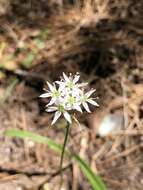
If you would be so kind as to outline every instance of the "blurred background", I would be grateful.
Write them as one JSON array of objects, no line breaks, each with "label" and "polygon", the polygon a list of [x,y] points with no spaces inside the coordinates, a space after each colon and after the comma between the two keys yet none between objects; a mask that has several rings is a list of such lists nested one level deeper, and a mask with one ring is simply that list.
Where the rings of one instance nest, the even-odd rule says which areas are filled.
[{"label": "blurred background", "polygon": [[[43,91],[46,79],[51,82],[58,79],[62,72],[69,73],[80,73],[82,82],[87,81],[89,84],[89,88],[96,88],[96,95],[100,108],[92,108],[93,114],[80,114],[76,116],[80,124],[80,126],[73,122],[67,147],[80,155],[83,159],[87,161],[94,172],[100,175],[107,186],[111,190],[143,190],[143,11],[143,0],[101,0],[0,0],[0,190],[57,190],[60,179],[60,174],[55,172],[59,169],[60,156],[49,149],[46,145],[42,145],[29,140],[5,137],[4,132],[9,129],[20,129],[34,132],[49,137],[62,145],[64,138],[64,131],[65,121],[61,119],[56,125],[51,127],[51,123],[53,115],[45,112],[44,107],[47,101],[39,98],[39,96]],[[76,164],[65,158],[64,165],[69,164],[64,173],[64,181],[62,190],[92,190],[85,177]]]}]

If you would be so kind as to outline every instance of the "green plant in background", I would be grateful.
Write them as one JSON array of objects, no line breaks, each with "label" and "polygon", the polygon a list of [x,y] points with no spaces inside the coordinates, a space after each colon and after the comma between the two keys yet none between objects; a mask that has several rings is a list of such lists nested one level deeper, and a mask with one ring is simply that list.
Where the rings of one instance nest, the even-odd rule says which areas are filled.
[{"label": "green plant in background", "polygon": [[29,52],[25,59],[21,62],[21,65],[25,68],[29,68],[32,64],[34,60],[35,59],[37,54],[35,52],[31,51],[32,52]]},{"label": "green plant in background", "polygon": [[73,119],[74,119],[73,115],[75,111],[78,111],[82,113],[82,108],[84,108],[87,112],[91,112],[89,108],[88,104],[91,104],[95,106],[99,106],[97,103],[91,96],[95,91],[96,90],[92,89],[88,91],[86,89],[87,83],[79,83],[80,76],[77,72],[77,74],[73,76],[71,73],[68,77],[64,72],[62,76],[60,81],[57,81],[52,84],[48,82],[47,83],[49,89],[43,94],[39,97],[45,98],[49,98],[49,102],[46,106],[46,111],[49,112],[55,112],[54,119],[53,117],[52,125],[56,123],[58,119],[62,116],[67,120],[66,131],[63,146],[60,145],[56,143],[52,140],[48,138],[44,137],[28,132],[16,130],[6,131],[6,135],[18,137],[23,138],[29,138],[37,142],[46,144],[52,149],[57,152],[61,153],[60,167],[61,175],[61,180],[59,188],[59,190],[61,189],[63,180],[63,172],[62,167],[63,169],[63,163],[64,155],[68,156],[69,158],[73,158],[77,163],[89,181],[91,186],[92,186],[93,190],[105,190],[106,188],[100,177],[95,174],[94,173],[90,168],[86,162],[81,159],[78,155],[66,149],[66,146],[69,134]]},{"label": "green plant in background", "polygon": [[39,39],[43,40],[43,41],[47,39],[50,35],[51,34],[51,30],[49,28],[45,28],[42,30],[41,31],[38,37],[39,37]]},{"label": "green plant in background", "polygon": [[4,92],[3,96],[1,97],[0,98],[0,104],[3,104],[11,95],[13,90],[18,82],[18,79],[14,77],[12,78],[11,78],[7,87],[5,91]]}]

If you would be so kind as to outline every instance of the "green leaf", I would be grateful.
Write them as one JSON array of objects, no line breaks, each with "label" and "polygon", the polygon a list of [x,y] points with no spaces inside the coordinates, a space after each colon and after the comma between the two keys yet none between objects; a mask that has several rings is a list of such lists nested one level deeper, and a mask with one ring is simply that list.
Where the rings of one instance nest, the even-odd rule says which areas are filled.
[{"label": "green leaf", "polygon": [[17,129],[11,129],[13,130],[9,130],[5,132],[6,137],[7,136],[16,137],[24,139],[26,138],[38,143],[46,144],[47,145],[53,150],[56,152],[61,153],[62,146],[61,145],[56,143],[52,140],[47,137],[42,136],[31,132],[19,130]]},{"label": "green leaf", "polygon": [[[22,138],[23,139],[27,138],[36,142],[48,145],[51,149],[58,153],[61,153],[62,151],[63,146],[57,143],[51,139],[34,133],[20,130],[16,129],[12,129],[5,132],[5,134],[6,136]],[[107,190],[107,189],[104,184],[101,178],[93,172],[86,162],[79,157],[79,155],[72,153],[68,150],[65,150],[65,155],[74,159],[77,163],[87,178],[90,184],[93,189],[94,190]]]},{"label": "green leaf", "polygon": [[4,103],[11,95],[13,90],[18,82],[18,79],[16,78],[12,78],[10,82],[10,83],[6,89],[3,97],[0,97],[0,103]]},{"label": "green leaf", "polygon": [[48,29],[43,29],[41,32],[39,37],[44,40],[47,39],[48,35],[50,34],[50,30]]},{"label": "green leaf", "polygon": [[85,161],[81,159],[78,155],[74,154],[74,157],[76,161],[80,167],[82,171],[86,176],[89,181],[91,186],[92,186],[94,190],[107,190],[107,189],[102,181],[100,177],[93,172]]},{"label": "green leaf", "polygon": [[42,40],[37,38],[37,39],[34,40],[35,44],[37,45],[38,49],[42,49],[45,48],[45,44],[43,40],[42,42]]},{"label": "green leaf", "polygon": [[30,67],[34,60],[36,56],[36,54],[32,52],[31,51],[23,61],[22,61],[21,65],[25,67],[26,68]]}]

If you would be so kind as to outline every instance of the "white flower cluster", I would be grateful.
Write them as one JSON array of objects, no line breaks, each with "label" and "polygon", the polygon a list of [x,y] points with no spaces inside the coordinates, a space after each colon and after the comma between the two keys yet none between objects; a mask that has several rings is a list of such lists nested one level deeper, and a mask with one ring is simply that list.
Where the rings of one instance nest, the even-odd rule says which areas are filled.
[{"label": "white flower cluster", "polygon": [[46,106],[46,111],[49,112],[55,112],[55,115],[52,122],[52,125],[56,122],[61,115],[63,115],[66,120],[70,123],[72,122],[70,111],[76,110],[80,112],[82,112],[82,108],[80,107],[84,107],[85,110],[90,113],[89,106],[88,108],[88,103],[93,105],[95,106],[99,106],[91,97],[91,95],[96,91],[93,89],[89,90],[91,91],[85,92],[85,86],[87,86],[87,83],[78,83],[80,76],[78,73],[75,75],[73,77],[71,73],[68,77],[64,72],[63,75],[63,76],[60,81],[57,81],[52,84],[51,85],[48,81],[47,84],[49,88],[50,89],[45,91],[47,92],[43,94],[39,97],[46,98],[50,98],[50,100],[48,104]]}]

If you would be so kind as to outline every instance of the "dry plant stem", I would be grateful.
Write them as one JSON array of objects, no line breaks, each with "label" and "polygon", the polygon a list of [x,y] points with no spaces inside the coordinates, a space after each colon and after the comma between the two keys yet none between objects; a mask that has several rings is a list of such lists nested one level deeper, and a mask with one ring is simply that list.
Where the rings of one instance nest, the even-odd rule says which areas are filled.
[{"label": "dry plant stem", "polygon": [[62,170],[64,155],[66,146],[68,138],[70,126],[70,124],[71,123],[67,122],[66,130],[65,137],[63,145],[62,153],[61,154],[60,167],[60,173],[61,177],[59,189],[60,190],[62,186],[63,182],[63,170]]}]

